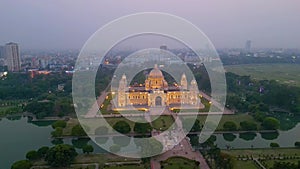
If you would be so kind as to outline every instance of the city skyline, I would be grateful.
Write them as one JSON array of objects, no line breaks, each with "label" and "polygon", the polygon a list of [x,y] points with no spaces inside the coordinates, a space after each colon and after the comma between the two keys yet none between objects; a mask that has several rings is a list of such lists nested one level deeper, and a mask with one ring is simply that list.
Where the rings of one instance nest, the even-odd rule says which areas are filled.
[{"label": "city skyline", "polygon": [[241,2],[236,0],[232,0],[224,2],[210,1],[196,1],[192,0],[188,2],[174,1],[146,1],[140,2],[135,0],[131,1],[118,2],[106,1],[90,1],[91,3],[84,2],[60,1],[53,3],[53,1],[37,1],[32,0],[24,2],[18,2],[19,5],[15,5],[14,1],[0,1],[1,20],[4,22],[0,31],[0,43],[4,44],[11,41],[21,44],[22,49],[80,49],[91,35],[102,26],[109,22],[122,16],[140,12],[160,12],[169,13],[187,19],[197,26],[209,37],[216,48],[243,48],[246,40],[250,39],[253,43],[252,48],[300,48],[300,34],[298,33],[300,29],[300,21],[299,17],[300,12],[297,8],[300,4],[298,1],[280,2],[269,1],[265,2],[261,2],[257,0],[246,2]]}]

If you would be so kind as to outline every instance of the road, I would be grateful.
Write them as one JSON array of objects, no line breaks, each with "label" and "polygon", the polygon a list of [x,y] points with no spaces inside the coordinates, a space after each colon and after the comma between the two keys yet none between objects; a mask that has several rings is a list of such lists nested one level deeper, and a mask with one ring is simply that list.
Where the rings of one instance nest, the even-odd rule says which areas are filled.
[{"label": "road", "polygon": [[[172,157],[177,157],[179,156],[184,157],[188,159],[197,161],[200,163],[199,166],[202,169],[210,169],[208,165],[205,160],[205,159],[199,151],[194,151],[192,147],[184,132],[182,132],[182,124],[181,120],[176,120],[177,132],[180,135],[177,137],[178,136],[173,136],[173,139],[177,140],[177,138],[182,138],[183,138],[180,143],[176,145],[170,150],[162,154],[152,158],[151,161],[151,168],[154,169],[160,169],[161,167],[160,162],[164,161]],[[159,133],[155,132],[151,132],[155,135],[151,135],[154,136],[158,134]],[[176,118],[173,112],[173,116],[174,120]]]},{"label": "road", "polygon": [[223,107],[225,106],[221,104],[215,100],[210,97],[212,96],[210,96],[205,93],[201,91],[199,91],[199,95],[200,93],[204,98],[212,103],[212,105],[216,106],[219,110],[223,110],[223,109],[225,110],[221,113],[226,114],[233,114],[235,113],[231,110],[225,107]]}]

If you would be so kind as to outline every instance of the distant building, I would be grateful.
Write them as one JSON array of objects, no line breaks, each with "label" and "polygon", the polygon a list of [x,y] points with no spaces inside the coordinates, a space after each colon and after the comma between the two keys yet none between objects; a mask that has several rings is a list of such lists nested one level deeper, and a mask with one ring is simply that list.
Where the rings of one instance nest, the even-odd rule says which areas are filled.
[{"label": "distant building", "polygon": [[4,46],[0,46],[0,58],[3,58],[4,56]]},{"label": "distant building", "polygon": [[20,55],[19,47],[17,43],[15,43],[9,42],[11,43],[7,43],[4,48],[4,56],[6,60],[6,63],[8,67],[8,71],[16,72],[21,70]]},{"label": "distant building", "polygon": [[251,42],[252,44],[251,40],[247,40],[245,46],[245,50],[246,52],[250,52],[251,50]]}]

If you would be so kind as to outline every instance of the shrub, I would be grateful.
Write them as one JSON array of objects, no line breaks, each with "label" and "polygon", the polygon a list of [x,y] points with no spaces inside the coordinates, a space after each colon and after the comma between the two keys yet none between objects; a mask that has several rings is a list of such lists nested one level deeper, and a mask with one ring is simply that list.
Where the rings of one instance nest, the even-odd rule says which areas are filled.
[{"label": "shrub", "polygon": [[22,161],[18,161],[14,163],[13,164],[11,168],[12,169],[30,169],[32,167],[32,163],[28,160],[20,160]]},{"label": "shrub", "polygon": [[37,151],[33,150],[28,152],[27,151],[26,158],[29,160],[36,160],[40,158],[40,157]]},{"label": "shrub", "polygon": [[81,125],[77,124],[79,125],[75,125],[72,129],[71,134],[74,136],[86,136],[86,134],[84,130]]},{"label": "shrub", "polygon": [[225,122],[223,126],[224,130],[231,131],[236,131],[237,130],[237,126],[236,123],[232,122],[233,121],[228,121],[226,122]]},{"label": "shrub", "polygon": [[131,130],[131,129],[128,123],[124,121],[119,121],[113,125],[113,128],[117,131],[123,134],[128,134]]},{"label": "shrub", "polygon": [[257,124],[253,122],[247,121],[243,121],[241,122],[240,123],[241,129],[247,131],[247,130],[254,131],[252,130],[257,130]]},{"label": "shrub", "polygon": [[265,129],[274,130],[278,129],[280,125],[280,124],[279,120],[273,117],[266,117],[263,121],[262,125]]},{"label": "shrub", "polygon": [[270,142],[270,147],[274,148],[279,147],[280,147],[278,143],[276,143],[272,142],[271,144]]},{"label": "shrub", "polygon": [[57,120],[59,121],[55,121],[52,125],[53,130],[54,129],[58,127],[65,128],[67,123],[65,122],[67,121],[61,120]]}]

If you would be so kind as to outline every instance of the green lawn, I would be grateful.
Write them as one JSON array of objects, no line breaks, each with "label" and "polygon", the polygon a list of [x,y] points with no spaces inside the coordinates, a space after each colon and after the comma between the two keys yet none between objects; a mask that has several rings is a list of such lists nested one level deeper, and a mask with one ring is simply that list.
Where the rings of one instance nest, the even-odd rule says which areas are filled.
[{"label": "green lawn", "polygon": [[[90,155],[84,154],[79,154],[75,159],[75,160],[72,165],[75,167],[63,168],[64,169],[81,169],[79,168],[83,165],[81,164],[90,164],[89,167],[90,168],[82,167],[82,169],[94,169],[95,167],[94,163],[95,163],[99,164],[99,168],[104,168],[101,166],[103,166],[108,162],[137,162],[141,161],[139,159],[127,158],[126,158],[111,154],[88,154]],[[139,169],[145,169],[144,165],[140,164],[142,165],[130,165],[118,166],[114,166],[108,167],[110,166],[105,167],[105,169],[130,169],[134,168]],[[45,165],[47,165],[47,163],[43,160],[39,160],[34,162],[34,166]],[[35,169],[40,169],[37,167],[32,167]],[[61,168],[56,168],[59,169]]]},{"label": "green lawn", "polygon": [[[251,116],[247,114],[235,114],[231,115],[223,115],[218,125],[217,129],[218,131],[223,130],[223,126],[225,122],[230,121],[235,122],[239,129],[240,125],[240,122],[245,121],[249,121],[257,123],[258,127],[260,127],[260,123],[256,122],[254,118]],[[207,116],[201,115],[202,116],[198,116],[198,120],[199,120],[201,124],[204,124],[206,120]],[[187,116],[186,118],[188,118]]]},{"label": "green lawn", "polygon": [[[166,130],[174,123],[174,120],[172,116],[159,116],[158,118],[153,121],[152,120],[152,125],[154,129],[165,131]],[[152,116],[152,118],[157,118],[153,116]]]},{"label": "green lawn", "polygon": [[173,112],[178,113],[179,111],[183,113],[186,112],[209,112],[210,109],[212,113],[213,112],[218,112],[221,110],[216,107],[216,106],[210,104],[212,103],[209,103],[209,101],[203,97],[201,99],[201,102],[204,106],[204,108],[200,109],[180,109],[182,110],[178,109],[174,109]]},{"label": "green lawn", "polygon": [[124,165],[122,166],[108,166],[110,167],[107,166],[102,169],[146,169],[144,165]]},{"label": "green lawn", "polygon": [[70,136],[71,134],[72,128],[78,124],[79,124],[79,121],[76,119],[71,119],[67,121],[67,125],[66,126],[63,130],[63,136]]},{"label": "green lawn", "polygon": [[[222,150],[222,152],[230,155],[233,159],[234,163],[234,168],[232,169],[241,169],[239,168],[248,169],[257,169],[253,161],[247,160],[249,161],[243,161],[237,160],[237,157],[240,156],[248,156],[248,157],[252,156],[255,158],[257,158],[261,156],[277,156],[281,155],[288,156],[295,156],[295,155],[299,156],[300,154],[300,149],[294,148],[272,148],[268,149],[250,149],[230,150]],[[265,167],[269,168],[273,165],[275,161],[286,162],[298,163],[299,159],[290,159],[288,160],[266,160],[262,163],[266,166]]]},{"label": "green lawn", "polygon": [[161,162],[161,168],[168,169],[199,169],[199,164],[196,163],[198,162],[191,160],[181,157],[173,157],[171,158],[170,158],[165,161]]},{"label": "green lawn", "polygon": [[105,115],[106,114],[119,113],[112,110],[111,109],[111,100],[113,99],[111,93],[108,93],[102,105],[100,105],[100,108],[101,114]]},{"label": "green lawn", "polygon": [[106,122],[107,123],[109,124],[108,128],[112,128],[113,125],[119,121],[123,121],[127,122],[130,126],[133,132],[134,125],[135,123],[133,122],[135,121],[139,121],[139,117],[131,117],[134,121],[132,121],[126,118],[122,117],[114,117],[112,118],[104,118],[86,119],[81,119],[82,123],[87,125],[85,126],[89,126],[89,134],[94,134],[95,129],[101,126],[105,126]]},{"label": "green lawn", "polygon": [[242,161],[234,160],[234,164],[233,169],[259,169],[258,166],[257,168],[253,161]]},{"label": "green lawn", "polygon": [[296,86],[300,86],[300,73],[299,75],[300,69],[300,65],[296,64],[248,64],[246,65],[235,65],[225,66],[225,70],[229,72],[232,72],[239,75],[249,75],[253,78],[258,79],[275,80],[281,83]]},{"label": "green lawn", "polygon": [[227,154],[230,154],[231,156],[236,157],[239,155],[253,155],[254,157],[258,157],[260,155],[273,155],[275,156],[280,154],[289,155],[293,155],[297,154],[300,155],[300,149],[294,148],[271,148],[267,149],[248,149],[230,150],[223,150],[221,151]]},{"label": "green lawn", "polygon": [[265,167],[270,168],[274,165],[275,162],[288,162],[296,164],[298,164],[298,161],[300,161],[300,159],[296,159],[292,160],[270,160],[264,161],[265,165],[264,163]]}]

